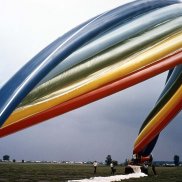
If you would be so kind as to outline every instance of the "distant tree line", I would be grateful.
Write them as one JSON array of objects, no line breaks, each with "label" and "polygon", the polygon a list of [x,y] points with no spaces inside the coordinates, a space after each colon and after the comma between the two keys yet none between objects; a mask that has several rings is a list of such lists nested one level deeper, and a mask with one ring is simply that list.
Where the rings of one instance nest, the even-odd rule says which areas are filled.
[{"label": "distant tree line", "polygon": [[174,155],[174,159],[173,157],[175,166],[179,166],[180,161],[180,157],[178,155]]},{"label": "distant tree line", "polygon": [[4,161],[9,161],[10,160],[10,156],[8,155],[4,155],[3,158]]},{"label": "distant tree line", "polygon": [[114,160],[112,160],[111,155],[107,155],[106,160],[105,161],[106,165],[110,165],[112,162],[114,166],[117,166],[118,165],[118,161]]},{"label": "distant tree line", "polygon": [[[3,161],[10,161],[10,156],[8,155],[4,155],[3,157]],[[14,159],[11,161],[15,163],[17,161]],[[20,162],[24,163],[24,160],[23,160]],[[1,159],[0,161],[2,161]]]},{"label": "distant tree line", "polygon": [[[107,155],[106,160],[105,161],[106,165],[110,165],[111,163],[112,162],[116,167],[118,165],[118,161],[112,159],[111,155]],[[179,155],[174,155],[173,159],[174,163],[175,166],[179,166],[180,162],[180,158]],[[3,156],[3,161],[10,161],[10,156],[6,154],[6,155]],[[127,158],[124,164],[127,165]],[[13,158],[13,162],[16,162],[15,158],[14,160]],[[24,160],[22,160],[22,163],[24,163]]]}]

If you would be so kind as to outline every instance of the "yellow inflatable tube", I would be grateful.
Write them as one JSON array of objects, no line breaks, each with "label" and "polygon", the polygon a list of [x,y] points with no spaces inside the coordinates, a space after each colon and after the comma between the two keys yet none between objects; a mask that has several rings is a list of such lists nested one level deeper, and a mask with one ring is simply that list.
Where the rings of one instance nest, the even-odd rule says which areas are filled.
[{"label": "yellow inflatable tube", "polygon": [[18,109],[14,111],[4,124],[3,126],[6,126],[12,123],[14,123],[22,119],[23,119],[52,107],[58,104],[83,94],[97,88],[102,86],[107,83],[127,75],[138,69],[139,69],[156,61],[177,50],[181,48],[182,48],[182,34],[181,32],[179,33],[174,35],[170,37],[148,49],[144,51],[140,52],[140,54],[135,55],[125,60],[122,60],[122,62],[116,64],[102,70],[102,73],[100,70],[98,75],[97,76],[96,75],[94,80],[92,80],[84,82],[84,85],[80,85],[75,88],[76,87],[72,87],[68,89],[67,89],[66,93],[62,92],[60,96],[59,93],[53,94],[53,97],[49,97],[46,99],[28,106],[21,108]]},{"label": "yellow inflatable tube", "polygon": [[[136,140],[134,146],[134,151],[139,151],[143,149],[140,147],[144,147],[149,143],[150,143],[149,138],[151,138],[150,136],[152,133],[152,137],[155,133],[157,135],[160,128],[161,131],[162,127],[161,129],[160,127],[163,121],[167,114],[169,114],[176,106],[182,102],[182,86],[180,86],[178,90],[176,92],[166,104],[151,120],[145,127],[139,135]],[[146,143],[147,141],[148,143]]]}]

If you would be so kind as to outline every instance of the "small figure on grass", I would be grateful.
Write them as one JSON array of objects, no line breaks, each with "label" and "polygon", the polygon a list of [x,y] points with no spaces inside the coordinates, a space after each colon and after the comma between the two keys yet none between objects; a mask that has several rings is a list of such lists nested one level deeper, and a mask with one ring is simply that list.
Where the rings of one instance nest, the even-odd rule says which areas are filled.
[{"label": "small figure on grass", "polygon": [[93,162],[94,170],[94,174],[96,174],[98,164],[97,161],[95,161]]},{"label": "small figure on grass", "polygon": [[141,171],[146,174],[148,175],[148,162],[144,162],[142,166],[141,167]]},{"label": "small figure on grass", "polygon": [[156,177],[157,175],[157,173],[155,167],[155,163],[153,162],[153,158],[152,154],[150,154],[150,158],[149,161],[150,165],[152,168],[153,173]]},{"label": "small figure on grass", "polygon": [[112,161],[110,164],[111,170],[111,174],[113,174],[114,175],[116,171],[116,168],[115,170],[114,165]]}]

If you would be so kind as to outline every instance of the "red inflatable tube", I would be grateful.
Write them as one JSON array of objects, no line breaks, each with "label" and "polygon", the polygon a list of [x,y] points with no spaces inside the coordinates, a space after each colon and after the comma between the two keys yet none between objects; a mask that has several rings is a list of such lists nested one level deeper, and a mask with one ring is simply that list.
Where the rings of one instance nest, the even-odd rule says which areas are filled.
[{"label": "red inflatable tube", "polygon": [[146,140],[142,140],[139,144],[134,147],[134,149],[133,153],[138,153],[144,149],[157,135],[161,132],[164,127],[165,129],[165,125],[166,127],[168,123],[180,112],[182,108],[182,102],[179,102],[173,110],[173,111],[167,114],[165,118],[164,118],[162,123],[154,130],[156,131],[151,132],[151,133],[147,138]]},{"label": "red inflatable tube", "polygon": [[101,87],[97,89],[87,93],[60,104],[42,112],[34,115],[30,117],[24,119],[5,127],[0,129],[0,137],[2,137],[20,130],[49,119],[62,114],[80,107],[95,101],[127,88],[152,77],[172,68],[176,66],[177,65],[182,63],[182,50],[180,50],[180,51],[173,54],[148,66],[133,73],[125,77]]}]

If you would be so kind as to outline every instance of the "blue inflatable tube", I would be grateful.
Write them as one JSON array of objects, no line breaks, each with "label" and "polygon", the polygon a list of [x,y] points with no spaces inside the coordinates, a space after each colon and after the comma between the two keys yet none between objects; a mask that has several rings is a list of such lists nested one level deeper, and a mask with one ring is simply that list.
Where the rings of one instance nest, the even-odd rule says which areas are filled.
[{"label": "blue inflatable tube", "polygon": [[157,25],[162,23],[168,20],[173,19],[177,17],[182,16],[182,5],[170,5],[172,6],[165,7],[158,10],[153,11],[137,18],[123,25],[118,26],[105,34],[94,40],[88,44],[82,47],[78,50],[73,53],[67,58],[53,69],[39,84],[41,84],[47,81],[60,74],[76,65],[81,63],[103,51],[119,43],[124,41],[152,28]]},{"label": "blue inflatable tube", "polygon": [[180,2],[176,0],[139,0],[141,1],[136,1],[117,8],[101,15],[95,18],[91,21],[86,24],[75,32],[60,44],[51,54],[44,58],[39,54],[31,60],[6,83],[0,91],[1,104],[0,107],[0,125],[2,125],[8,117],[25,96],[30,92],[45,75],[67,57],[83,45],[110,28],[114,27],[118,24],[123,24],[126,20],[131,19],[142,13],[144,13],[154,9],[159,8],[170,5],[176,3]]},{"label": "blue inflatable tube", "polygon": [[[90,58],[78,65],[53,78],[42,84],[33,89],[21,102],[16,109],[23,106],[26,107],[26,103],[29,105],[36,100],[46,96],[48,94],[55,92],[75,81],[83,78],[116,62],[127,57],[132,54],[135,54],[137,50],[141,50],[145,48],[150,47],[151,45],[161,41],[182,30],[182,17],[179,17],[172,20],[159,25],[154,27],[150,30],[138,35],[135,37],[120,43]],[[114,52],[114,58],[113,53],[110,52]]]},{"label": "blue inflatable tube", "polygon": [[174,68],[170,70],[169,71],[166,79],[166,83],[167,83],[174,70]]},{"label": "blue inflatable tube", "polygon": [[180,65],[176,66],[173,70],[171,74],[170,72],[170,76],[167,81],[166,85],[159,98],[157,102],[158,103],[165,93],[169,90],[171,86],[179,76],[181,74],[182,70],[182,65]]}]

